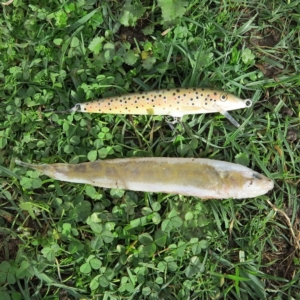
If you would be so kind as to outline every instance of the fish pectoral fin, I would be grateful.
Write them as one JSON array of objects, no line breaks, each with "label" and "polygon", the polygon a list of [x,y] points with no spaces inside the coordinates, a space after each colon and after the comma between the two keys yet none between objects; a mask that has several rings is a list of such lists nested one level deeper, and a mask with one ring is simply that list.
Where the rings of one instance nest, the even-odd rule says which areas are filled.
[{"label": "fish pectoral fin", "polygon": [[239,126],[240,128],[240,124],[230,115],[228,111],[226,111],[222,108],[215,104],[214,106],[218,112],[227,118],[232,124],[238,128]]}]

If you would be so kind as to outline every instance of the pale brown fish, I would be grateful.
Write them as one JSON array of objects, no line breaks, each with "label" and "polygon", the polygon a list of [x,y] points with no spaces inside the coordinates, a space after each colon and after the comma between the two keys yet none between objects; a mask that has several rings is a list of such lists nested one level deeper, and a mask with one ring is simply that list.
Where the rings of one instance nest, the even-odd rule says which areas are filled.
[{"label": "pale brown fish", "polygon": [[273,188],[274,184],[272,180],[242,165],[215,160],[195,158],[155,158],[134,158],[112,159],[76,164],[67,164],[63,163],[53,164],[41,164],[39,165],[27,163],[16,160],[16,163],[25,167],[32,168],[55,179],[70,182],[89,184],[106,188],[118,188],[135,191],[156,192],[161,192],[171,194],[178,194],[198,197],[204,199],[220,199],[233,198],[237,199],[257,197],[266,193]]},{"label": "pale brown fish", "polygon": [[250,107],[253,102],[249,99],[243,100],[231,94],[221,91],[203,88],[178,88],[176,89],[168,89],[152,91],[148,91],[113,97],[95,100],[84,103],[77,103],[69,112],[75,111],[93,113],[116,114],[156,115],[166,115],[174,117],[181,118],[185,115],[190,114],[198,114],[219,112],[231,121],[235,126],[239,127],[239,125],[227,111]]}]

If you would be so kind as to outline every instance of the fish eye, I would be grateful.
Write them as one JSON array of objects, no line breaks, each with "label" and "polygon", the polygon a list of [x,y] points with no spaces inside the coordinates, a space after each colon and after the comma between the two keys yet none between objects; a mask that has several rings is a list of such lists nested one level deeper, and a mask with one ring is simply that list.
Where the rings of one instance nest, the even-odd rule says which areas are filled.
[{"label": "fish eye", "polygon": [[227,96],[226,94],[222,94],[220,97],[220,100],[224,102],[225,101],[226,101],[228,97]]}]

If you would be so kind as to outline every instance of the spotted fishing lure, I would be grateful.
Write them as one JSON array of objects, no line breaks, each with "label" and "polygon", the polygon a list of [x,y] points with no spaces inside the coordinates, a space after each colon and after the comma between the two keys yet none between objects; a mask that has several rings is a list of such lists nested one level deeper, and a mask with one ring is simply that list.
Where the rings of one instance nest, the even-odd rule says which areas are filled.
[{"label": "spotted fishing lure", "polygon": [[136,191],[159,192],[199,197],[203,199],[221,199],[232,198],[239,199],[256,197],[266,193],[273,188],[274,184],[272,180],[263,175],[256,172],[251,169],[241,165],[217,160],[196,158],[178,158],[147,157],[139,158],[110,159],[77,164],[56,163],[58,164],[41,164],[37,165],[15,160],[16,163],[22,166],[32,168],[54,179],[70,182],[89,184],[96,186],[107,188],[119,188]]},{"label": "spotted fishing lure", "polygon": [[210,89],[200,88],[178,88],[176,89],[168,89],[151,91],[147,91],[120,96],[105,98],[77,104],[67,112],[77,111],[91,113],[116,114],[156,115],[162,115],[171,116],[175,118],[181,118],[185,115],[190,114],[198,114],[219,112],[232,122],[235,126],[239,127],[238,123],[227,111],[250,107],[253,102],[249,99],[243,100],[231,94]]}]

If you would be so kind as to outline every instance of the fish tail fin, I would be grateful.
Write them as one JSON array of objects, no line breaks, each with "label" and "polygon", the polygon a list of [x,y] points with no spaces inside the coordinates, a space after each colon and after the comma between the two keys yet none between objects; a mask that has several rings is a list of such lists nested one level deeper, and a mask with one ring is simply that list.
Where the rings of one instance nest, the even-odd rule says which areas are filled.
[{"label": "fish tail fin", "polygon": [[23,167],[29,168],[43,172],[44,170],[44,165],[40,165],[28,163],[22,161],[18,159],[15,159],[15,163]]}]

